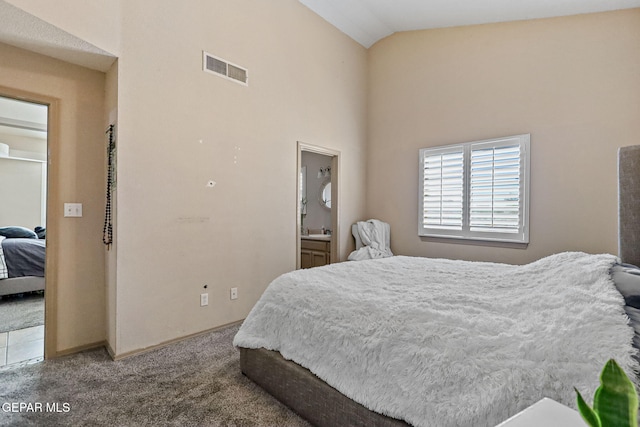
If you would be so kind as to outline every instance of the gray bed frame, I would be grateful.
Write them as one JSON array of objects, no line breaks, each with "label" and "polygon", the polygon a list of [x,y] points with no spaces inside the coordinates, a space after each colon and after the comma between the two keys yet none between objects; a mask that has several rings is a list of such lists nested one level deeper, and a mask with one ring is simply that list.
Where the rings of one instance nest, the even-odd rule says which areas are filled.
[{"label": "gray bed frame", "polygon": [[[285,359],[278,352],[261,349],[252,349],[240,348],[240,364],[242,373],[309,422],[318,427],[351,426],[373,427],[400,426],[408,426],[405,422],[376,413],[355,402],[331,387],[308,370],[293,362]],[[623,262],[640,266],[640,199],[640,146],[622,147],[618,151],[618,188],[619,256]]]},{"label": "gray bed frame", "polygon": [[284,359],[280,353],[264,349],[254,349],[240,348],[240,364],[242,373],[270,394],[315,426],[337,427],[335,426],[390,427],[409,426],[405,422],[376,413],[347,397],[320,379],[308,370],[291,361]]},{"label": "gray bed frame", "polygon": [[28,276],[21,277],[2,279],[0,281],[0,296],[30,292],[44,290],[45,288],[45,281],[44,277]]}]

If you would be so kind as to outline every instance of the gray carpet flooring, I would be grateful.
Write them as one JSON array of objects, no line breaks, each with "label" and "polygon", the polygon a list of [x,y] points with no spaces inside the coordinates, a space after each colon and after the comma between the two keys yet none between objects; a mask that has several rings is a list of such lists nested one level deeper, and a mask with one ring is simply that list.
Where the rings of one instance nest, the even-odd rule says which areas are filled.
[{"label": "gray carpet flooring", "polygon": [[34,293],[4,296],[0,300],[0,333],[15,330],[42,325],[44,324],[44,294],[40,292]]},{"label": "gray carpet flooring", "polygon": [[[16,368],[0,369],[0,404],[23,403],[42,404],[42,412],[6,412],[0,409],[0,425],[33,426],[289,426],[310,426],[306,422],[261,389],[240,373],[238,351],[231,344],[239,326],[233,326],[219,331],[209,333],[172,344],[162,348],[118,361],[112,361],[103,348]],[[46,403],[57,405],[58,412],[46,412]]]}]

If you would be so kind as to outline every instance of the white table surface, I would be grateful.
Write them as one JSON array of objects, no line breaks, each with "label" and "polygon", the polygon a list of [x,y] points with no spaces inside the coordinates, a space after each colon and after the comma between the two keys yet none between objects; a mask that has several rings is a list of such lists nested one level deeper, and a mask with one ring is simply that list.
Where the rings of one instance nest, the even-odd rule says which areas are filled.
[{"label": "white table surface", "polygon": [[497,427],[538,427],[542,426],[549,427],[586,427],[587,425],[578,412],[549,398],[543,398],[543,399],[498,425]]}]

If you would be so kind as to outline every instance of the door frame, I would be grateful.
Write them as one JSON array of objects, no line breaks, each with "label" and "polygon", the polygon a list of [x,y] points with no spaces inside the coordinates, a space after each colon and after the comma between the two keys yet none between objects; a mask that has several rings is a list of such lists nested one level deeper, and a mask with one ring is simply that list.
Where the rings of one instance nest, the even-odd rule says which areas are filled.
[{"label": "door frame", "polygon": [[59,171],[57,159],[59,154],[59,119],[60,99],[0,85],[0,96],[48,106],[47,123],[47,198],[46,207],[47,217],[45,226],[47,233],[46,243],[45,268],[45,319],[44,358],[48,359],[57,355],[57,300],[56,296],[57,286],[57,270],[59,223],[59,216],[55,214],[59,199]]},{"label": "door frame", "polygon": [[296,194],[295,198],[296,208],[296,269],[300,269],[301,265],[300,253],[301,249],[301,215],[299,199],[301,192],[299,175],[302,165],[302,152],[310,152],[331,157],[331,218],[332,224],[331,253],[330,259],[331,263],[340,262],[340,247],[339,243],[340,229],[339,219],[340,217],[340,178],[340,151],[320,146],[305,143],[301,141],[297,141],[297,164],[295,177],[296,187]]}]

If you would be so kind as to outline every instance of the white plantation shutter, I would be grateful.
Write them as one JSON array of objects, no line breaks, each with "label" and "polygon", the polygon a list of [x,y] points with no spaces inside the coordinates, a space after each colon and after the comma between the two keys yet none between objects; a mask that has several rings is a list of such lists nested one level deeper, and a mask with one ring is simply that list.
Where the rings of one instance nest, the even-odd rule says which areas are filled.
[{"label": "white plantation shutter", "polygon": [[470,230],[475,231],[518,233],[520,223],[520,182],[521,164],[520,146],[516,144],[502,147],[477,147],[471,146],[470,173]]},{"label": "white plantation shutter", "polygon": [[461,149],[449,152],[427,155],[423,158],[424,187],[423,196],[424,200],[423,217],[424,222],[428,227],[461,230],[463,222],[463,203],[464,169],[463,151]]},{"label": "white plantation shutter", "polygon": [[419,235],[423,236],[528,243],[528,194],[529,142],[531,136],[527,134],[489,140],[420,150],[420,176]]}]

